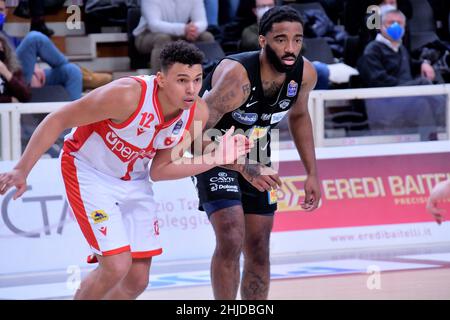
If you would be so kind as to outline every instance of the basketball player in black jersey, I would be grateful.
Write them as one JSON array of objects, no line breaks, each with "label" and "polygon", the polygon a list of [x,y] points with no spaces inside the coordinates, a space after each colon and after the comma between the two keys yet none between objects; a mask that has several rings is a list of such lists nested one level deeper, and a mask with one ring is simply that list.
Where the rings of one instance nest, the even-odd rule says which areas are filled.
[{"label": "basketball player in black jersey", "polygon": [[240,254],[244,253],[244,267],[240,291],[242,299],[267,299],[270,279],[269,242],[275,212],[277,208],[275,190],[282,184],[277,172],[270,167],[270,131],[287,115],[291,134],[303,162],[307,175],[304,187],[305,191],[305,199],[302,206],[305,211],[312,211],[317,207],[321,194],[317,173],[311,120],[307,106],[309,92],[314,88],[317,78],[315,70],[311,63],[300,55],[303,37],[303,23],[295,10],[287,6],[273,7],[264,14],[260,22],[259,33],[260,51],[250,52],[229,56],[220,62],[203,84],[203,97],[209,106],[210,114],[207,128],[225,131],[233,125],[238,129],[244,130],[255,143],[257,163],[247,160],[246,164],[238,164],[215,168],[194,178],[200,201],[200,209],[206,211],[213,226],[216,237],[216,246],[211,265],[211,278],[215,299],[236,299],[240,279]]}]

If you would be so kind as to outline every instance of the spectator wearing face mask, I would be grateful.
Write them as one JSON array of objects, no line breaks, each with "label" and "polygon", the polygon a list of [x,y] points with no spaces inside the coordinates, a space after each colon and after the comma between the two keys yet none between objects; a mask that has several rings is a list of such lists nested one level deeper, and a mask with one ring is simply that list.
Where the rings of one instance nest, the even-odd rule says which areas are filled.
[{"label": "spectator wearing face mask", "polygon": [[[392,10],[384,13],[381,18],[381,29],[375,40],[369,43],[358,63],[358,67],[363,85],[367,87],[382,87],[426,85],[440,82],[433,68],[427,60],[421,61],[412,59],[407,49],[402,42],[405,31],[406,19],[400,10]],[[366,108],[371,127],[375,131],[388,128],[393,129],[392,133],[408,133],[406,129],[418,128],[422,140],[436,140],[437,127],[443,127],[445,120],[445,98],[441,96],[417,96],[413,97],[367,99]]]},{"label": "spectator wearing face mask", "polygon": [[6,38],[0,35],[0,103],[15,102],[26,102],[30,100],[31,96],[31,89],[26,85],[21,67],[14,52],[10,47]]},{"label": "spectator wearing face mask", "polygon": [[257,22],[245,28],[242,33],[241,40],[240,49],[243,51],[248,51],[259,50],[259,30],[258,25],[261,18],[266,11],[275,6],[275,0],[255,0],[252,10],[257,19]]}]

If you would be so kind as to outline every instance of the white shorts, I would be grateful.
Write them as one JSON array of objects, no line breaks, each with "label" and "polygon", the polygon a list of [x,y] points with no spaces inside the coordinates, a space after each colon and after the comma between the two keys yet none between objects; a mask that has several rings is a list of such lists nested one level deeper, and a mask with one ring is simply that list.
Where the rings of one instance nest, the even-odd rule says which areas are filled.
[{"label": "white shorts", "polygon": [[[108,256],[130,251],[133,259],[148,258],[163,253],[159,240],[159,229],[151,182],[147,180],[135,180],[125,181],[105,174],[63,152],[61,159],[62,176],[64,181],[69,206],[74,214],[83,234],[94,253],[103,256]],[[96,262],[95,256],[88,257],[88,262]]]}]

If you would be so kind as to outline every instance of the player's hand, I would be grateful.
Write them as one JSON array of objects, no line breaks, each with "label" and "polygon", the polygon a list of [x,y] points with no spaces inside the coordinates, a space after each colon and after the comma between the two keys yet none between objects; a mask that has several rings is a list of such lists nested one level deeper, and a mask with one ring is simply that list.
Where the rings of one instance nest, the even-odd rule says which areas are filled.
[{"label": "player's hand", "polygon": [[4,195],[12,186],[15,186],[17,190],[12,198],[15,200],[21,196],[27,189],[26,178],[25,174],[21,170],[15,169],[9,172],[0,174],[0,195]]},{"label": "player's hand", "polygon": [[426,209],[427,207],[428,212],[432,214],[438,224],[441,224],[443,220],[443,215],[447,211],[438,207],[439,201],[446,198],[450,198],[450,181],[448,180],[439,183],[435,186],[431,192],[429,199],[428,198]]},{"label": "player's hand", "polygon": [[249,140],[245,135],[239,134],[233,135],[235,129],[233,125],[223,136],[220,140],[219,144],[215,150],[215,154],[216,160],[218,165],[231,164],[235,162],[238,159],[246,155],[253,147],[253,141]]},{"label": "player's hand", "polygon": [[305,195],[305,200],[301,204],[302,209],[308,212],[315,210],[318,206],[321,196],[320,184],[319,184],[317,176],[309,175],[306,180],[304,185]]},{"label": "player's hand", "polygon": [[275,189],[282,186],[282,183],[277,172],[270,167],[259,164],[245,164],[241,170],[239,171],[244,178],[257,189],[261,192],[268,191]]}]

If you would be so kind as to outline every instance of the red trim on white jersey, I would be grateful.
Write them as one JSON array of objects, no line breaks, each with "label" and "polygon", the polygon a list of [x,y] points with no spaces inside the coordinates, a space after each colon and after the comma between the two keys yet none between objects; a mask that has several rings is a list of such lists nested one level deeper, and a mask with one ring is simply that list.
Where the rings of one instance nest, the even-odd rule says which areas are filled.
[{"label": "red trim on white jersey", "polygon": [[141,84],[141,91],[140,98],[138,106],[131,116],[128,119],[121,123],[115,123],[110,119],[107,120],[107,123],[113,127],[117,129],[121,129],[124,128],[130,124],[139,114],[141,110],[145,100],[147,89],[147,83],[143,80],[137,77],[129,77],[135,80]]},{"label": "red trim on white jersey", "polygon": [[67,153],[70,154],[71,152],[75,152],[79,150],[94,131],[95,124],[85,126],[77,127],[74,132],[72,138],[65,141],[63,146],[63,150]]},{"label": "red trim on white jersey", "polygon": [[100,249],[97,241],[88,219],[88,214],[85,209],[83,201],[81,197],[79,183],[78,184],[77,172],[76,167],[74,163],[75,159],[71,156],[64,152],[63,152],[61,160],[61,166],[62,174],[67,194],[67,198],[76,219],[82,231],[82,232],[90,246],[99,251]]},{"label": "red trim on white jersey", "polygon": [[131,252],[132,258],[135,259],[143,259],[152,257],[158,255],[162,254],[163,251],[162,248],[158,249],[149,251],[133,252]]}]

